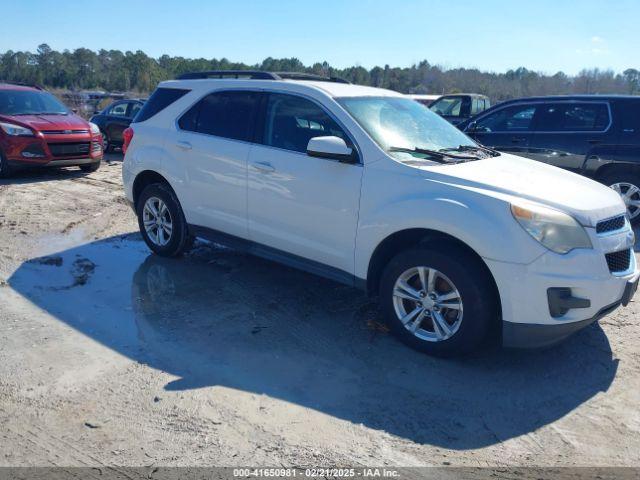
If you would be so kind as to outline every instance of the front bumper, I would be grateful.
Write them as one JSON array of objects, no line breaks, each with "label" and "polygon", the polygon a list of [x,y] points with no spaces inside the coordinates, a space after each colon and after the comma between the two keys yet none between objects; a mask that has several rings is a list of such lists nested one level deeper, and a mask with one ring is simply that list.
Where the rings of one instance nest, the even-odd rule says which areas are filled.
[{"label": "front bumper", "polygon": [[[529,264],[516,264],[485,259],[494,277],[500,293],[502,312],[502,344],[509,347],[539,347],[555,343],[603,317],[629,301],[635,290],[639,275],[635,255],[632,255],[630,268],[625,272],[611,273],[604,254],[623,248],[632,248],[629,238],[629,231],[622,231],[616,236],[599,237],[590,230],[594,249],[575,250],[565,255],[547,252]],[[558,315],[550,303],[549,289],[568,289],[573,300],[584,299],[589,302],[572,302],[575,306]]]},{"label": "front bumper", "polygon": [[102,137],[89,133],[45,135],[37,131],[34,136],[24,137],[11,137],[5,136],[0,143],[0,148],[3,152],[9,165],[16,168],[29,167],[59,167],[80,165],[92,163],[102,160],[103,156]]},{"label": "front bumper", "polygon": [[619,301],[614,304],[604,308],[593,317],[584,320],[553,325],[531,324],[519,323],[503,321],[502,326],[502,343],[504,347],[525,349],[526,348],[539,348],[556,344],[562,341],[574,333],[596,322],[600,319],[616,310],[621,304]]}]

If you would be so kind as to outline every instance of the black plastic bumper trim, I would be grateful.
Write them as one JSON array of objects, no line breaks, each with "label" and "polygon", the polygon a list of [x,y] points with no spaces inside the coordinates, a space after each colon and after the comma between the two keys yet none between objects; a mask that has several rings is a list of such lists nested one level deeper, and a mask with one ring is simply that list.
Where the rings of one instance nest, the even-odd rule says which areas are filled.
[{"label": "black plastic bumper trim", "polygon": [[564,287],[553,287],[547,289],[548,302],[550,315],[554,318],[558,318],[564,316],[570,309],[590,308],[591,304],[590,300],[576,297],[573,296],[570,288]]},{"label": "black plastic bumper trim", "polygon": [[533,324],[517,323],[505,321],[502,322],[502,343],[504,347],[511,348],[538,348],[553,345],[565,339],[574,333],[597,321],[603,317],[611,313],[621,305],[621,300],[600,310],[594,317],[580,321],[554,324]]}]

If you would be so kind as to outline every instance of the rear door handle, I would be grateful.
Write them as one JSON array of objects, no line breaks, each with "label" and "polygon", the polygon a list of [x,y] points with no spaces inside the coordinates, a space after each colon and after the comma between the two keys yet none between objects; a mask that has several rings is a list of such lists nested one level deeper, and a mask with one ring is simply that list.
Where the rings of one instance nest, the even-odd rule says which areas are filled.
[{"label": "rear door handle", "polygon": [[519,137],[512,137],[511,142],[514,143],[521,143],[525,141],[526,139]]},{"label": "rear door handle", "polygon": [[176,143],[177,147],[178,147],[184,150],[190,150],[192,149],[192,145],[189,142],[185,141],[179,141]]},{"label": "rear door handle", "polygon": [[266,162],[255,162],[251,164],[254,168],[264,173],[276,172],[275,171],[275,167],[273,167],[270,163]]},{"label": "rear door handle", "polygon": [[593,140],[588,140],[588,143],[593,145],[602,143],[602,140],[591,139]]}]

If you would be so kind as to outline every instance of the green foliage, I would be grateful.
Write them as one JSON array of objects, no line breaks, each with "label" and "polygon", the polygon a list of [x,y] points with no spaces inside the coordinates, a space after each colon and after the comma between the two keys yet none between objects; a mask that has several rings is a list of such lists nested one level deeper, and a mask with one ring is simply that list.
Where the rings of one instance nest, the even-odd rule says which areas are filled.
[{"label": "green foliage", "polygon": [[494,102],[522,96],[580,93],[601,93],[640,94],[640,72],[632,67],[621,74],[597,69],[585,70],[572,77],[560,72],[553,75],[545,75],[522,67],[502,73],[482,72],[476,69],[461,68],[446,70],[439,66],[429,64],[426,60],[407,68],[377,66],[369,70],[359,66],[337,69],[324,62],[306,66],[296,58],[275,59],[270,57],[255,65],[231,62],[225,58],[215,59],[172,57],[164,55],[157,59],[149,57],[142,51],[101,50],[97,52],[82,48],[60,52],[52,50],[47,44],[41,44],[35,53],[7,51],[0,54],[0,80],[39,84],[50,88],[69,89],[103,89],[109,91],[136,91],[147,95],[159,82],[190,71],[244,69],[302,72],[342,77],[354,83],[392,89],[405,93],[440,94],[455,92],[474,92],[488,95]]}]

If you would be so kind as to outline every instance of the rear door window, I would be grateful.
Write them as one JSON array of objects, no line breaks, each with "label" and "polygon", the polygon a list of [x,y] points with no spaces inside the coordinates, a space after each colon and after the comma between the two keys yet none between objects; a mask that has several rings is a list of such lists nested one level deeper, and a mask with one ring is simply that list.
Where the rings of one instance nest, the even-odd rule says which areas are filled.
[{"label": "rear door window", "polygon": [[244,91],[226,91],[209,94],[197,103],[180,118],[178,125],[183,130],[189,131],[236,140],[251,141],[253,136],[253,126],[255,121],[257,105],[261,94],[256,92]]},{"label": "rear door window", "polygon": [[137,102],[132,102],[129,104],[130,106],[127,116],[130,118],[134,118],[140,110],[142,108],[142,104],[141,104]]},{"label": "rear door window", "polygon": [[572,103],[557,103],[547,104],[541,107],[537,127],[536,129],[541,132],[601,132],[607,129],[610,122],[609,110],[606,103]]}]

